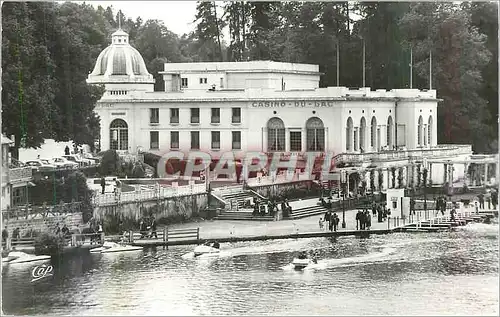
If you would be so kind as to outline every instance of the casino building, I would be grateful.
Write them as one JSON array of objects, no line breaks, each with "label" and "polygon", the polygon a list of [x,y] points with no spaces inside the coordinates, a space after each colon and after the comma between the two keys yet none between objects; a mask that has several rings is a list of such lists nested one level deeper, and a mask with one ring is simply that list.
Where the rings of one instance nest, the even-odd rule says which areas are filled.
[{"label": "casino building", "polygon": [[[160,155],[172,150],[186,152],[196,150],[205,151],[215,158],[225,152],[232,151],[236,157],[243,157],[246,151],[284,152],[299,156],[306,152],[335,152],[335,162],[362,167],[377,165],[421,163],[433,158],[447,159],[462,158],[472,154],[470,145],[437,145],[437,121],[438,101],[435,90],[402,89],[388,90],[372,90],[366,87],[357,89],[342,87],[319,88],[320,74],[318,65],[284,63],[270,61],[183,63],[165,63],[163,72],[164,91],[153,91],[154,79],[147,69],[140,53],[129,44],[128,34],[120,29],[112,35],[112,42],[99,56],[87,82],[93,84],[105,84],[106,90],[95,109],[101,119],[101,150],[113,149],[125,153],[151,152]],[[443,163],[433,171],[432,179],[443,179]],[[463,174],[466,165],[457,168],[457,175]]]}]

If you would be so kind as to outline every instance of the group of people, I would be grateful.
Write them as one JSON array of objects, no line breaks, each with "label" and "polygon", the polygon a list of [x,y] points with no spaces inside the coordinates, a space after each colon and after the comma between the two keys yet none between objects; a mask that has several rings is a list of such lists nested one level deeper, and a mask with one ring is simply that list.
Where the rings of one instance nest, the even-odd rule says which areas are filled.
[{"label": "group of people", "polygon": [[372,212],[373,216],[377,216],[378,222],[381,223],[385,221],[390,214],[390,209],[387,209],[385,205],[386,204],[374,203],[372,206]]},{"label": "group of people", "polygon": [[[271,215],[273,217],[277,216],[278,210],[278,204],[275,200],[271,199],[267,201],[262,201],[254,197],[253,200],[253,216],[263,216],[267,214]],[[283,216],[286,217],[292,213],[292,208],[286,198],[280,203],[281,211],[283,212]],[[267,203],[267,213],[265,206]]]},{"label": "group of people", "polygon": [[59,223],[56,224],[55,233],[57,235],[61,235],[65,237],[70,236],[71,234],[69,229],[66,224],[63,224],[62,228]]},{"label": "group of people", "polygon": [[498,192],[494,189],[489,192],[486,193],[486,195],[482,194],[477,195],[479,203],[479,208],[484,209],[485,209],[485,199],[488,204],[488,209],[491,209],[491,205],[493,205],[493,209],[495,209],[498,204]]},{"label": "group of people", "polygon": [[154,216],[150,217],[151,218],[144,217],[140,220],[139,227],[140,232],[141,236],[140,239],[151,238],[155,237],[153,238],[157,239],[158,238],[157,233],[157,224],[156,220]]},{"label": "group of people", "polygon": [[[117,197],[121,192],[121,182],[116,178],[114,178],[113,181],[115,181],[115,185],[114,192]],[[101,193],[105,195],[106,183],[105,177],[102,177],[100,181],[101,189]]]},{"label": "group of people", "polygon": [[331,231],[337,231],[340,220],[336,212],[333,212],[329,210],[325,214],[323,218],[320,218],[319,223],[320,230],[324,230],[324,228],[326,229],[324,225],[326,222],[328,225],[328,230]]},{"label": "group of people", "polygon": [[365,208],[364,210],[358,210],[357,214],[356,215],[356,230],[370,230],[372,217],[369,211]]},{"label": "group of people", "polygon": [[440,196],[435,199],[435,204],[436,216],[440,211],[443,216],[444,216],[447,206],[447,201],[445,197],[444,196]]}]

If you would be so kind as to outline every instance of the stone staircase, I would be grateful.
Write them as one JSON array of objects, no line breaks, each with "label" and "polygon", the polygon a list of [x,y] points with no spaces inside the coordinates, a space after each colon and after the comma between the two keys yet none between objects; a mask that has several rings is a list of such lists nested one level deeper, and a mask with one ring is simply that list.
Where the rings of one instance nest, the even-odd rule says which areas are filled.
[{"label": "stone staircase", "polygon": [[254,211],[249,209],[243,209],[245,210],[235,211],[224,211],[219,214],[215,219],[220,220],[244,220],[249,221],[247,220],[256,221],[274,221],[274,217],[270,216],[271,215],[259,216],[253,216],[252,212]]},{"label": "stone staircase", "polygon": [[292,214],[290,215],[286,218],[283,219],[285,220],[291,220],[303,218],[318,215],[324,215],[327,211],[327,209],[322,206],[318,205],[314,206],[302,207],[295,209],[294,210],[292,206]]},{"label": "stone staircase", "polygon": [[256,195],[252,192],[248,190],[243,190],[239,192],[225,193],[223,193],[221,198],[224,200],[231,206],[231,200],[233,203],[231,210],[239,210],[245,208],[245,201],[250,198],[256,197]]}]

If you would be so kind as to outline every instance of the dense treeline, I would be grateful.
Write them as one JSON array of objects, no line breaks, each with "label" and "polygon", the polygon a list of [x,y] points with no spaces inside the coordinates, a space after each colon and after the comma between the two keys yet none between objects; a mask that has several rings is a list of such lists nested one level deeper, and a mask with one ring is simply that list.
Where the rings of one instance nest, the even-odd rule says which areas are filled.
[{"label": "dense treeline", "polygon": [[[476,152],[498,151],[498,83],[497,2],[454,4],[450,3],[324,2],[226,2],[221,6],[211,2],[199,2],[194,20],[197,24],[193,32],[180,37],[172,32],[159,20],[133,20],[121,15],[122,28],[130,34],[130,43],[142,53],[149,71],[157,79],[157,88],[161,90],[161,79],[157,73],[165,62],[267,60],[319,64],[322,72],[321,86],[336,86],[359,87],[363,85],[362,61],[364,45],[366,70],[365,85],[377,89],[409,88],[411,55],[413,68],[412,87],[422,89],[429,88],[429,60],[432,53],[432,87],[443,101],[439,106],[438,139],[439,143],[472,143]],[[120,12],[105,8],[73,3],[8,2],[3,4],[2,72],[3,132],[16,137],[16,146],[37,147],[44,138],[90,143],[99,135],[99,120],[91,111],[102,93],[102,88],[87,86],[85,80],[101,50],[110,44],[110,34],[117,29]],[[224,28],[229,28],[229,38],[224,38]],[[337,75],[337,59],[340,71]]]}]

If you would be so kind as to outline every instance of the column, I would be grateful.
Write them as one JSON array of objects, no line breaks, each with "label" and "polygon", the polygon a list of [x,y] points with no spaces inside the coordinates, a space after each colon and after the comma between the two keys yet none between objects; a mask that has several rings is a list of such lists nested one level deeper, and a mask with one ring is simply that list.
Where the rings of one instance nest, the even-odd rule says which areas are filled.
[{"label": "column", "polygon": [[307,149],[306,148],[307,143],[306,141],[307,137],[306,132],[306,128],[302,128],[301,131],[301,146],[302,152],[306,152]]},{"label": "column", "polygon": [[443,168],[444,166],[443,171],[444,171],[443,178],[443,183],[446,184],[448,180],[448,175],[447,177],[448,171],[448,166],[447,164],[443,164]]},{"label": "column", "polygon": [[346,187],[347,195],[349,195],[349,174],[350,173],[346,172]]},{"label": "column", "polygon": [[486,186],[488,182],[488,165],[490,164],[486,163],[485,164],[485,169],[484,176],[485,174],[484,178],[485,176],[484,180],[485,178],[485,183],[484,185]]},{"label": "column", "polygon": [[428,176],[428,180],[432,183],[433,183],[432,178],[432,163],[429,162],[429,167]]},{"label": "column", "polygon": [[391,188],[391,181],[390,183],[391,177],[391,172],[389,167],[386,168],[387,176],[387,187],[388,189]]},{"label": "column", "polygon": [[468,172],[468,163],[464,163],[464,184],[467,186],[469,186],[469,182],[468,179],[469,181]]},{"label": "column", "polygon": [[287,128],[285,128],[285,152],[290,152],[290,130]]}]

